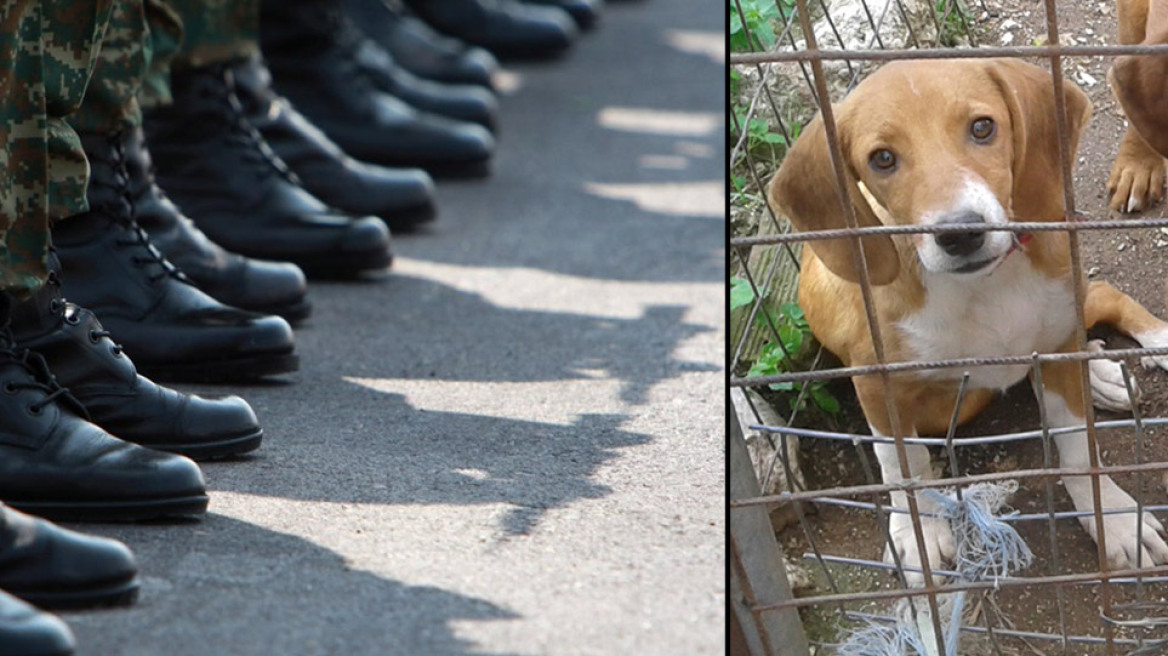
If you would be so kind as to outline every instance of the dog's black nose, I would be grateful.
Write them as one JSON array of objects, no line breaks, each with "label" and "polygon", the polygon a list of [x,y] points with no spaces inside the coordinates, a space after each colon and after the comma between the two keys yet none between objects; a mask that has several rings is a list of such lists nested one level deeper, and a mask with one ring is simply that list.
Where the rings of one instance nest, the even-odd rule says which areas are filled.
[{"label": "dog's black nose", "polygon": [[[967,232],[957,232],[937,233],[934,238],[938,245],[948,254],[956,257],[969,255],[981,248],[985,240],[985,231],[969,231]],[[972,212],[962,212],[946,216],[939,224],[965,224],[984,223],[985,219],[982,215]]]}]

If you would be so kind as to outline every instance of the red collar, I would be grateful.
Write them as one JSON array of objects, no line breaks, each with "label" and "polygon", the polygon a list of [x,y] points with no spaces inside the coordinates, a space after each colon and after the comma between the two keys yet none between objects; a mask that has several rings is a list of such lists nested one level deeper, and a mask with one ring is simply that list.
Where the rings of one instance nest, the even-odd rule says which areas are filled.
[{"label": "red collar", "polygon": [[1015,238],[1006,256],[1007,257],[1017,250],[1026,248],[1033,239],[1033,233],[1018,232],[1020,233],[1015,233]]}]

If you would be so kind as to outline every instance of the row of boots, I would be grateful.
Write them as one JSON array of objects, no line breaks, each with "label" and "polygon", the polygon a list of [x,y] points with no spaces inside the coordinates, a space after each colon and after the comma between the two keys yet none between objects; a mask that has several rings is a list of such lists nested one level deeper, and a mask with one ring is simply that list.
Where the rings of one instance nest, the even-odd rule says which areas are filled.
[{"label": "row of boots", "polygon": [[125,544],[57,527],[54,521],[134,521],[205,514],[209,499],[198,462],[237,456],[259,449],[264,433],[251,407],[241,397],[184,394],[154,382],[226,382],[251,380],[298,370],[292,325],[311,316],[307,279],[358,277],[391,265],[390,233],[411,231],[436,217],[434,178],[475,178],[489,174],[498,109],[492,86],[499,60],[556,58],[597,20],[602,0],[343,0],[262,1],[262,58],[172,71],[173,104],[148,111],[142,127],[117,133],[80,135],[90,167],[89,211],[54,224],[48,283],[29,300],[0,295],[0,459],[0,656],[67,656],[75,647],[67,625],[44,611],[131,604],[138,594],[137,565]]}]

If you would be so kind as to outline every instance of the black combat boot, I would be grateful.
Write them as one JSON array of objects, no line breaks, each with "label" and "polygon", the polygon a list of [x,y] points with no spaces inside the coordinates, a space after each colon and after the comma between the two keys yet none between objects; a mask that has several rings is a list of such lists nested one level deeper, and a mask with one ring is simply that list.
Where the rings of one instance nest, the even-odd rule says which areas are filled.
[{"label": "black combat boot", "polygon": [[38,610],[32,606],[0,590],[0,656],[72,656],[75,652],[75,640],[67,625],[57,617]]},{"label": "black combat boot", "polygon": [[419,77],[440,82],[459,84],[474,84],[489,89],[493,88],[492,77],[499,67],[496,58],[484,49],[469,45],[457,39],[443,35],[415,16],[398,0],[345,0],[343,6],[346,13],[364,34],[384,47],[402,67]]},{"label": "black combat boot", "polygon": [[393,169],[354,160],[272,89],[270,73],[261,59],[257,57],[241,62],[233,67],[237,93],[250,124],[257,129],[271,148],[301,180],[306,190],[329,205],[354,214],[367,214],[381,217],[393,232],[411,230],[419,224],[433,220],[435,215],[433,179],[422,169]]},{"label": "black combat boot", "polygon": [[380,219],[370,216],[356,218],[329,207],[303,188],[298,179],[272,151],[246,119],[235,92],[233,75],[226,65],[176,70],[172,75],[173,105],[148,112],[144,125],[159,184],[211,239],[228,250],[250,257],[294,262],[311,277],[351,277],[366,271],[383,269],[391,263],[389,231]]},{"label": "black combat boot", "polygon": [[349,26],[339,8],[326,0],[298,0],[293,3],[271,0],[262,3],[261,34],[263,52],[279,92],[290,99],[293,105],[351,156],[359,160],[392,167],[421,167],[437,177],[481,177],[489,174],[489,162],[494,149],[494,139],[485,127],[422,111],[380,89],[358,56],[362,38]]},{"label": "black combat boot", "polygon": [[73,609],[100,606],[118,606],[132,604],[137,597],[139,586],[136,563],[132,553],[124,544],[115,540],[81,534],[32,517],[0,504],[0,589],[45,609]]},{"label": "black combat boot", "polygon": [[405,0],[409,7],[436,29],[471,44],[485,48],[501,59],[510,60],[548,59],[560,56],[570,48],[579,33],[575,22],[566,12],[556,7],[534,6],[523,4],[513,0]]},{"label": "black combat boot", "polygon": [[135,221],[126,163],[127,133],[112,135],[82,135],[82,143],[91,167],[88,212],[59,221],[52,227],[52,239],[58,253],[70,298],[93,312],[133,357],[139,369],[149,377],[167,381],[213,382],[254,379],[298,370],[291,327],[282,318],[257,314],[224,305],[201,291],[161,255]]},{"label": "black combat boot", "polygon": [[48,283],[30,299],[16,305],[12,313],[11,328],[17,345],[34,351],[44,357],[57,379],[85,407],[92,422],[122,439],[154,449],[182,454],[197,460],[226,457],[253,451],[260,446],[263,433],[250,406],[240,397],[207,398],[182,393],[156,384],[137,373],[131,360],[111,338],[92,312],[65,301],[60,294],[60,282],[55,271],[50,274]]},{"label": "black combat boot", "polygon": [[526,4],[550,6],[564,10],[574,19],[579,27],[586,30],[593,28],[599,19],[604,0],[521,0]]},{"label": "black combat boot", "polygon": [[[282,72],[295,68],[316,68],[318,76],[347,78],[353,68],[373,82],[373,88],[395,97],[417,110],[461,121],[476,123],[490,129],[494,128],[498,107],[493,93],[477,85],[445,84],[419,78],[402,68],[388,51],[357,28],[338,4],[327,0],[281,0],[263,5],[269,13],[276,11],[275,17],[263,16],[273,24],[267,27],[264,54],[271,64]],[[286,82],[281,75],[277,80],[282,86]]]},{"label": "black combat boot", "polygon": [[87,420],[87,409],[54,378],[43,356],[16,346],[6,325],[13,301],[0,293],[0,298],[0,363],[0,498],[14,508],[50,519],[86,521],[129,521],[170,516],[197,515],[205,512],[208,503],[202,474],[197,465],[186,457],[152,450],[118,439]]},{"label": "black combat boot", "polygon": [[156,248],[194,282],[197,287],[223,304],[263,314],[277,314],[289,321],[303,320],[311,314],[312,304],[306,299],[307,285],[303,272],[295,264],[252,259],[227,251],[209,239],[165,194],[155,183],[153,165],[140,128],[132,131],[127,146],[127,167],[130,177],[130,189],[137,222],[147,232]]}]

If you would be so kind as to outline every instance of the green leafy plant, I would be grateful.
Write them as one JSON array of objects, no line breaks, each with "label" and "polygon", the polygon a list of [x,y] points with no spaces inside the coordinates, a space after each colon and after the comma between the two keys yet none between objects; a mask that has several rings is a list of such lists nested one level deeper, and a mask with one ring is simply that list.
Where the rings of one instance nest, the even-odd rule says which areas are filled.
[{"label": "green leafy plant", "polygon": [[[747,110],[740,108],[735,108],[736,121],[732,123],[731,137],[734,142],[740,138],[740,130],[746,130],[746,142],[745,147],[750,150],[752,154],[769,158],[775,167],[785,154],[787,149],[790,145],[784,135],[772,129],[765,119],[754,117],[746,120]],[[792,140],[796,139],[801,129],[797,122],[790,121],[785,122]]]},{"label": "green leafy plant", "polygon": [[755,294],[748,281],[744,279],[736,277],[730,277],[730,308],[732,312],[737,309],[753,303],[755,299]]},{"label": "green leafy plant", "polygon": [[954,47],[960,44],[961,39],[968,36],[967,27],[961,16],[966,12],[966,7],[958,0],[936,0],[935,5],[936,14],[940,27],[939,44],[946,47]]},{"label": "green leafy plant", "polygon": [[[771,21],[781,19],[780,13],[775,0],[737,0],[741,4],[742,12],[740,16],[735,0],[729,0],[730,16],[730,42],[731,52],[749,52],[753,50],[767,50],[774,44],[775,34]],[[778,0],[786,5],[786,0]]]},{"label": "green leafy plant", "polygon": [[[811,331],[802,310],[794,303],[787,303],[780,306],[776,324],[779,341],[766,344],[755,363],[748,372],[747,376],[772,376],[794,371],[796,364],[793,360],[801,351],[811,336]],[[831,394],[826,381],[810,381],[800,404],[800,395],[805,384],[794,382],[771,383],[768,387],[775,391],[790,393],[789,401],[792,412],[805,407],[808,399],[820,410],[834,416],[840,412],[839,401]]]}]

